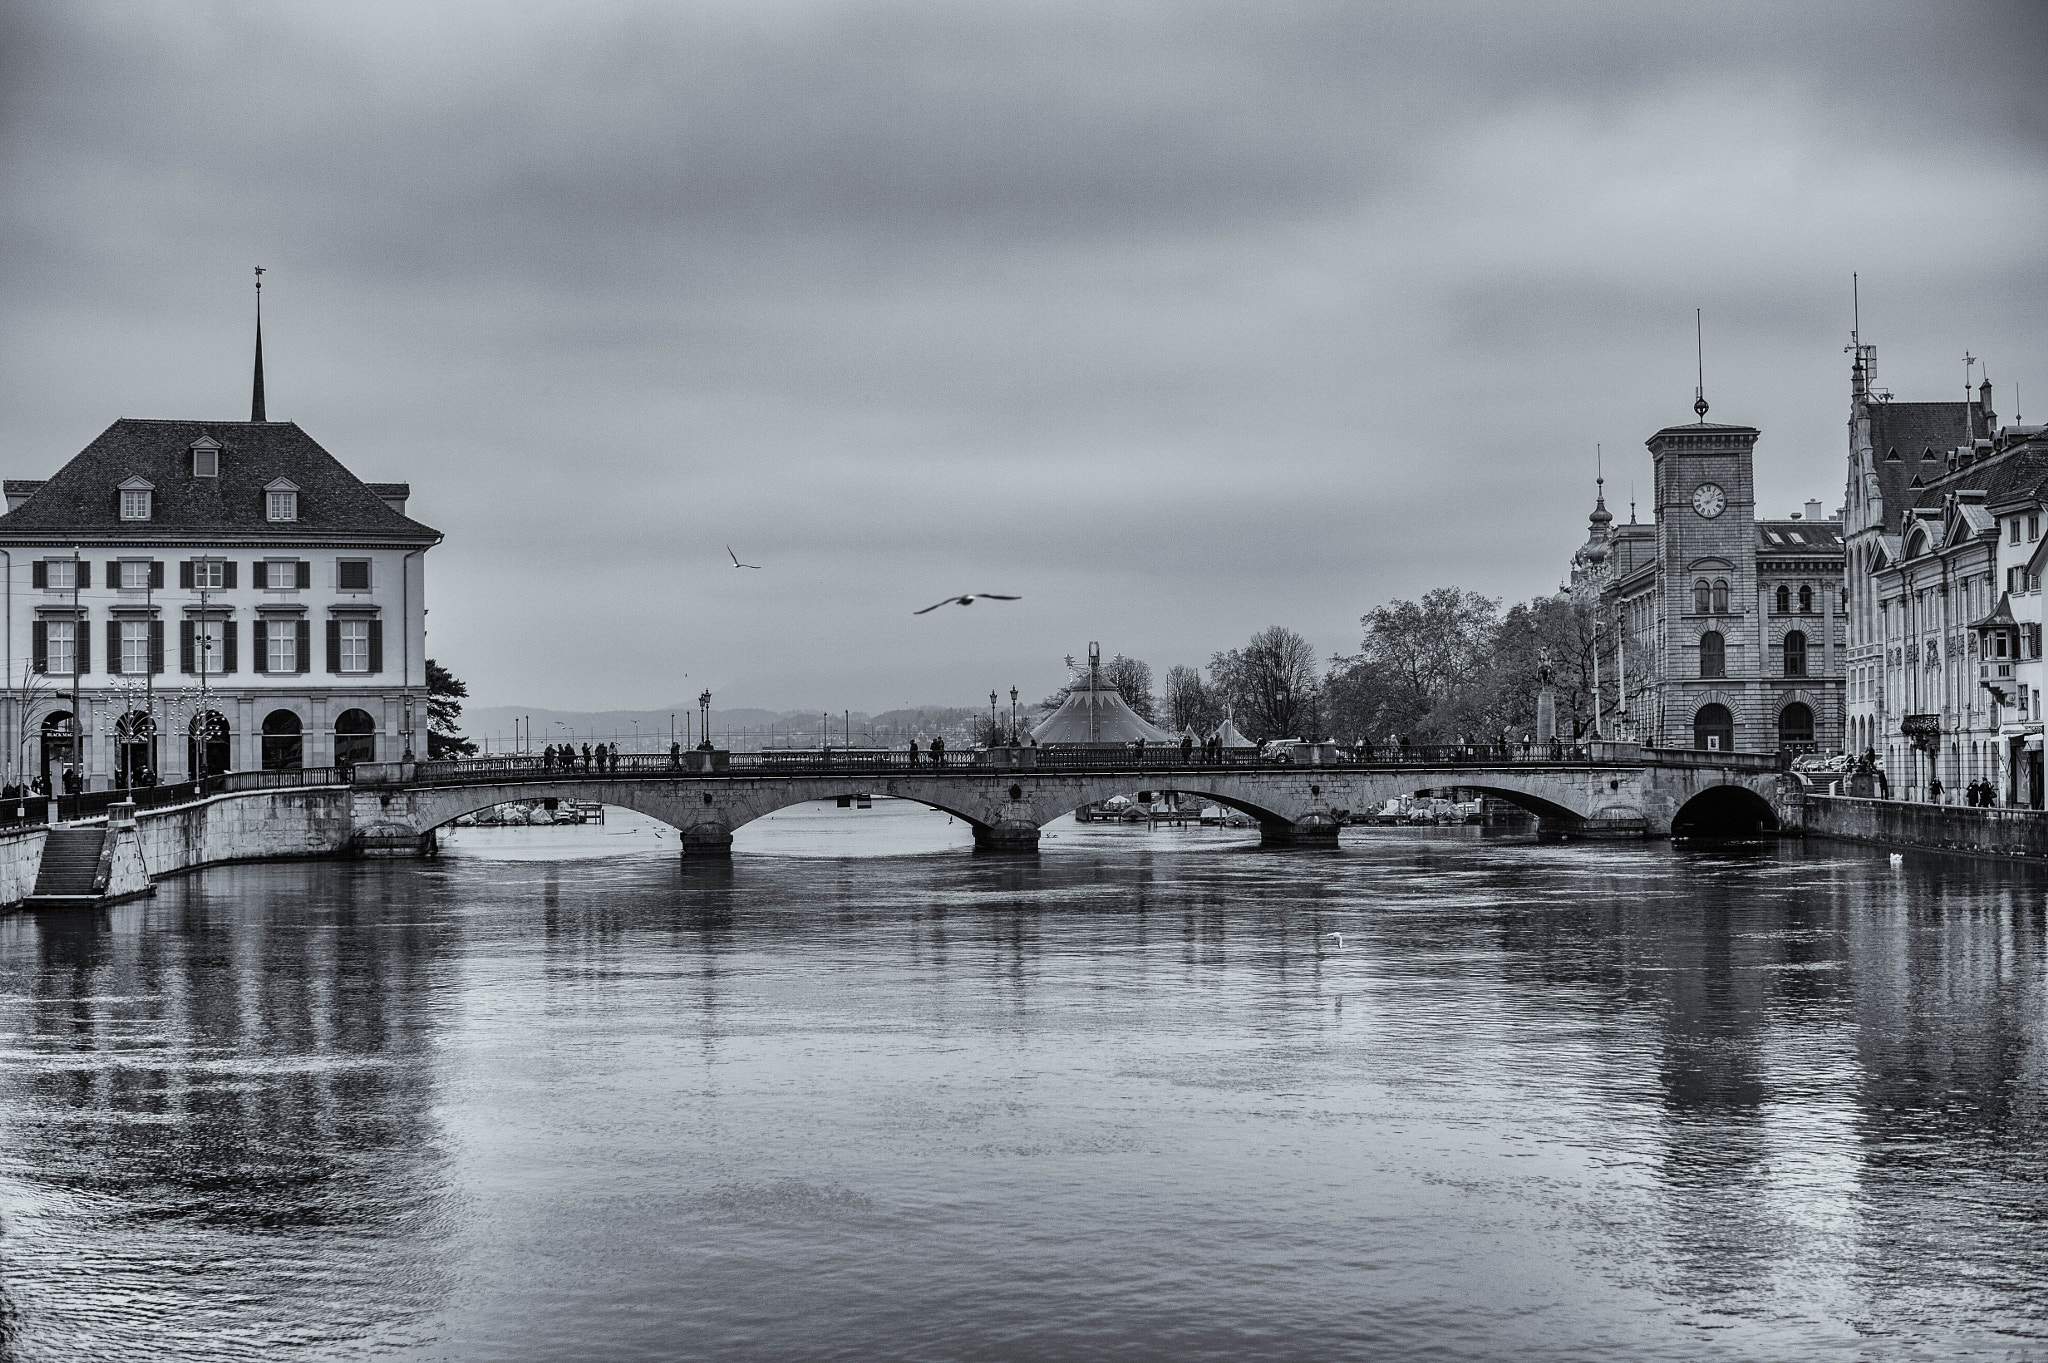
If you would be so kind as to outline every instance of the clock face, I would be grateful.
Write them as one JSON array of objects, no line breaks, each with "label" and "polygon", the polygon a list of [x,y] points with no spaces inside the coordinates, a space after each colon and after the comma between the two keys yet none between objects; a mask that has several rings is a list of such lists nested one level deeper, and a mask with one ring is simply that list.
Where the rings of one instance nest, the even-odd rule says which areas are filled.
[{"label": "clock face", "polygon": [[1693,494],[1692,503],[1697,513],[1704,518],[1711,519],[1718,517],[1726,507],[1726,497],[1723,489],[1714,483],[1708,482],[1700,485]]}]

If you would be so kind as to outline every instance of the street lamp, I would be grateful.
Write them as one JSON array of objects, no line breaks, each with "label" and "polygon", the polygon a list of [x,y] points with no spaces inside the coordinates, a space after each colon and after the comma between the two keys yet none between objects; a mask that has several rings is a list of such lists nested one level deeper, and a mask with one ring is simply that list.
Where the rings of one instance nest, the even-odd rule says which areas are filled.
[{"label": "street lamp", "polygon": [[[1001,735],[997,711],[998,699],[998,693],[993,688],[989,695],[991,706],[991,736],[992,740],[1000,740]],[[991,746],[997,745],[992,741]]]},{"label": "street lamp", "polygon": [[1013,744],[1018,743],[1021,738],[1021,733],[1018,720],[1018,706],[1019,692],[1017,687],[1013,685],[1009,692],[1012,705],[1012,721],[1011,740]]},{"label": "street lamp", "polygon": [[703,736],[698,746],[701,751],[713,751],[713,746],[709,726],[709,713],[711,701],[711,693],[707,687],[698,697],[701,719],[701,731]]}]

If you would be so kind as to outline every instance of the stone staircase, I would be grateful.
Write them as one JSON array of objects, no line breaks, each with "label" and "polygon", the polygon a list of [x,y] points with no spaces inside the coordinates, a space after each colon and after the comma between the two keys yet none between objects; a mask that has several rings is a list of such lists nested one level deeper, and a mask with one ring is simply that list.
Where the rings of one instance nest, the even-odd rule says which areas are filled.
[{"label": "stone staircase", "polygon": [[51,828],[47,835],[34,892],[24,904],[29,908],[90,907],[102,898],[101,865],[107,830],[99,825],[79,828]]}]

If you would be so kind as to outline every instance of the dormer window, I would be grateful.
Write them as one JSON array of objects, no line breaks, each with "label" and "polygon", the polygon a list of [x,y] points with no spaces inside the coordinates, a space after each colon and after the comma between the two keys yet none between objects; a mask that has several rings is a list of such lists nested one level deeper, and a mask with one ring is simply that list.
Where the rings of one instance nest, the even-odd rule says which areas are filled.
[{"label": "dormer window", "polygon": [[193,477],[216,479],[219,475],[220,444],[209,437],[202,437],[191,445]]},{"label": "dormer window", "polygon": [[295,522],[298,518],[297,498],[299,491],[297,485],[284,478],[279,478],[266,485],[266,520],[273,522]]},{"label": "dormer window", "polygon": [[136,475],[119,484],[120,519],[125,522],[145,522],[151,520],[153,512],[153,484]]}]

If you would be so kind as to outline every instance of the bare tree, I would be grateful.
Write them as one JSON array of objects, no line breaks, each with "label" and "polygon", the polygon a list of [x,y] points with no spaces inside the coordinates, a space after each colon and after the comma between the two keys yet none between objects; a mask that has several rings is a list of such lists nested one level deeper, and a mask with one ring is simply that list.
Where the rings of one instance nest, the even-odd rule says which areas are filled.
[{"label": "bare tree", "polygon": [[14,782],[16,772],[20,773],[20,783],[25,783],[28,765],[26,748],[31,738],[40,736],[33,722],[44,708],[54,703],[55,692],[48,675],[35,671],[33,662],[25,662],[20,681],[4,692],[14,716],[17,741],[8,773],[9,780]]},{"label": "bare tree", "polygon": [[1254,635],[1245,647],[1214,654],[1208,669],[1214,688],[1232,707],[1241,727],[1254,742],[1281,737],[1315,737],[1320,686],[1314,650],[1303,636],[1276,624]]},{"label": "bare tree", "polygon": [[1220,724],[1222,717],[1222,702],[1196,669],[1185,665],[1176,664],[1169,668],[1165,678],[1164,699],[1168,725],[1177,732],[1191,730],[1198,735],[1206,735]]},{"label": "bare tree", "polygon": [[1420,601],[1394,601],[1373,610],[1360,620],[1365,630],[1361,660],[1369,666],[1380,697],[1381,718],[1392,730],[1445,740],[1487,730],[1491,722],[1486,688],[1499,626],[1498,601],[1474,593],[1447,586],[1426,592]]},{"label": "bare tree", "polygon": [[1118,692],[1127,705],[1149,723],[1156,719],[1156,703],[1152,692],[1153,680],[1151,668],[1145,663],[1117,653],[1103,667],[1103,676]]}]

